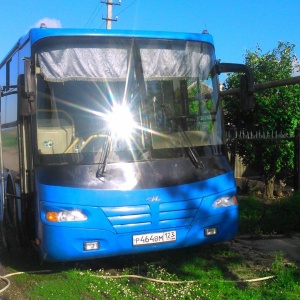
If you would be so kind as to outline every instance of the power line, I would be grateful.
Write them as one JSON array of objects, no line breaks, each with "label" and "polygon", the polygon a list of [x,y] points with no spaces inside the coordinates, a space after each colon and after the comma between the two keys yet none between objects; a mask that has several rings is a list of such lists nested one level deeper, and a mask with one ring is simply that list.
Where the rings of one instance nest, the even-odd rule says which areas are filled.
[{"label": "power line", "polygon": [[136,2],[137,2],[137,0],[133,0],[131,3],[120,12],[117,14],[120,15],[121,14],[126,10],[132,5]]},{"label": "power line", "polygon": [[[99,1],[99,2],[95,8],[89,19],[86,24],[84,28],[87,28],[91,26],[100,12],[104,6],[100,4],[105,4],[110,3],[115,5],[113,1],[105,2],[107,1]],[[118,13],[116,19],[112,19],[109,21],[117,21],[118,16],[124,12],[136,2],[138,1],[136,0],[134,0],[129,4],[122,10]],[[107,23],[107,19],[111,18],[111,16],[107,16],[107,18],[103,18],[101,19],[105,20],[101,23],[100,28],[104,28],[102,27]],[[121,2],[120,0],[119,2]]]},{"label": "power line", "polygon": [[117,14],[116,18],[112,18],[112,7],[115,6],[120,6],[121,4],[121,0],[119,0],[119,3],[115,3],[114,0],[105,0],[101,2],[104,3],[107,5],[107,17],[101,19],[106,20],[106,27],[107,29],[111,29],[111,25],[113,21],[117,21],[118,18],[120,14],[121,14],[125,11],[137,1],[138,0],[134,0],[129,4],[122,10]]},{"label": "power line", "polygon": [[103,3],[99,2],[94,10],[85,26],[85,28],[86,28],[92,25],[92,24],[97,16],[100,12],[103,7],[103,4],[101,7],[101,4]]},{"label": "power line", "polygon": [[100,26],[100,29],[104,28],[104,27],[106,23],[107,22],[103,20],[103,21]]}]

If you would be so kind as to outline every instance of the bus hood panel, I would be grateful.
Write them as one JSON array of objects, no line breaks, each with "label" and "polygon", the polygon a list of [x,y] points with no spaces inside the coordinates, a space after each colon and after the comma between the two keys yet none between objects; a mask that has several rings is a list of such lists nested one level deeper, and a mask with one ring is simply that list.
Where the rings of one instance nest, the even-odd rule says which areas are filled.
[{"label": "bus hood panel", "polygon": [[216,177],[223,174],[231,171],[228,161],[225,156],[221,155],[200,158],[205,167],[196,169],[189,159],[157,160],[153,161],[107,164],[105,172],[101,178],[97,178],[96,175],[99,165],[51,165],[43,167],[36,168],[36,180],[40,183],[55,186],[60,186],[89,189],[116,190],[124,191],[129,190],[137,190],[169,187],[199,182],[207,179]]},{"label": "bus hood panel", "polygon": [[[214,195],[224,191],[224,190],[235,189],[233,171],[225,174],[209,179],[203,181],[169,187],[155,187],[147,189],[137,190],[108,190],[74,187],[58,186],[46,184],[36,181],[36,185],[40,199],[38,200],[42,201],[65,204],[76,204],[89,206],[112,207],[121,207],[128,206],[128,203],[133,206],[138,205],[148,205],[153,204],[172,203],[169,205],[174,205],[174,202],[180,201],[189,201],[183,203],[189,203],[184,205],[192,205],[188,202],[195,199],[200,199],[209,195]],[[195,209],[194,204],[190,208]]]}]

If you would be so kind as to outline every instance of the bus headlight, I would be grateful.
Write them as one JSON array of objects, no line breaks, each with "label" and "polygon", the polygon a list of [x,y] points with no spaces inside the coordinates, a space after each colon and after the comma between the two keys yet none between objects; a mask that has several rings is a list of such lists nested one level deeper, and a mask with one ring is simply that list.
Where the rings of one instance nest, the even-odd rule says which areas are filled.
[{"label": "bus headlight", "polygon": [[50,222],[68,222],[79,221],[83,221],[87,220],[87,217],[82,211],[78,210],[63,210],[65,211],[55,212],[47,212],[46,215],[46,220]]},{"label": "bus headlight", "polygon": [[237,198],[234,196],[230,196],[226,197],[221,197],[214,201],[213,206],[215,208],[227,207],[230,206],[237,205]]}]

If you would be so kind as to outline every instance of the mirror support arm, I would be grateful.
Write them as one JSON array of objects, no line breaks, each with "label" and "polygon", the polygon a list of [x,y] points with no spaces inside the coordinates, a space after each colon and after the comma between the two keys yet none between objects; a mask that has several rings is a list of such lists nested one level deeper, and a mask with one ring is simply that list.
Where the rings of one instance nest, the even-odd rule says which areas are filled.
[{"label": "mirror support arm", "polygon": [[35,111],[35,84],[34,77],[32,73],[32,63],[30,58],[26,57],[23,58],[24,64],[24,75],[19,75],[20,79],[19,86],[20,90],[19,95],[20,95],[19,104],[19,110],[21,115],[25,115],[27,116],[33,114]]},{"label": "mirror support arm", "polygon": [[[253,95],[254,91],[254,78],[252,69],[250,67],[243,64],[224,63],[220,63],[218,60],[215,65],[215,71],[218,75],[222,73],[244,73],[244,75],[241,75],[240,80],[240,88],[238,89],[240,96],[240,101],[241,107],[243,111],[247,111],[251,109],[253,107],[254,103]],[[220,95],[221,97],[225,95],[223,93],[221,90]]]},{"label": "mirror support arm", "polygon": [[216,71],[219,76],[222,73],[232,73],[230,72],[237,73],[243,73],[246,75],[247,81],[247,85],[249,96],[250,96],[253,94],[254,90],[254,84],[253,73],[252,69],[248,66],[243,64],[227,63],[220,63],[218,60],[216,63]]}]

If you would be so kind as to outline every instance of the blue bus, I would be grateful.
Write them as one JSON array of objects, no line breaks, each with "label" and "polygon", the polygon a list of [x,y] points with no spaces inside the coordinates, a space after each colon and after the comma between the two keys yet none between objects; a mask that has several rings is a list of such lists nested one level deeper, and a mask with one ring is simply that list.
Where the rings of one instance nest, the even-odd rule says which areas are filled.
[{"label": "blue bus", "polygon": [[[218,77],[221,72],[243,72],[242,90],[248,94],[252,84],[247,66],[235,64],[223,64],[216,60],[212,36],[205,31],[201,34],[165,32],[34,28],[19,40],[0,64],[1,106],[0,158],[1,190],[0,221],[3,241],[8,248],[31,243],[37,248],[43,261],[71,261],[178,248],[229,240],[236,234],[238,225],[238,208],[234,175],[227,158]],[[248,97],[242,97],[243,103],[247,105]]]}]

